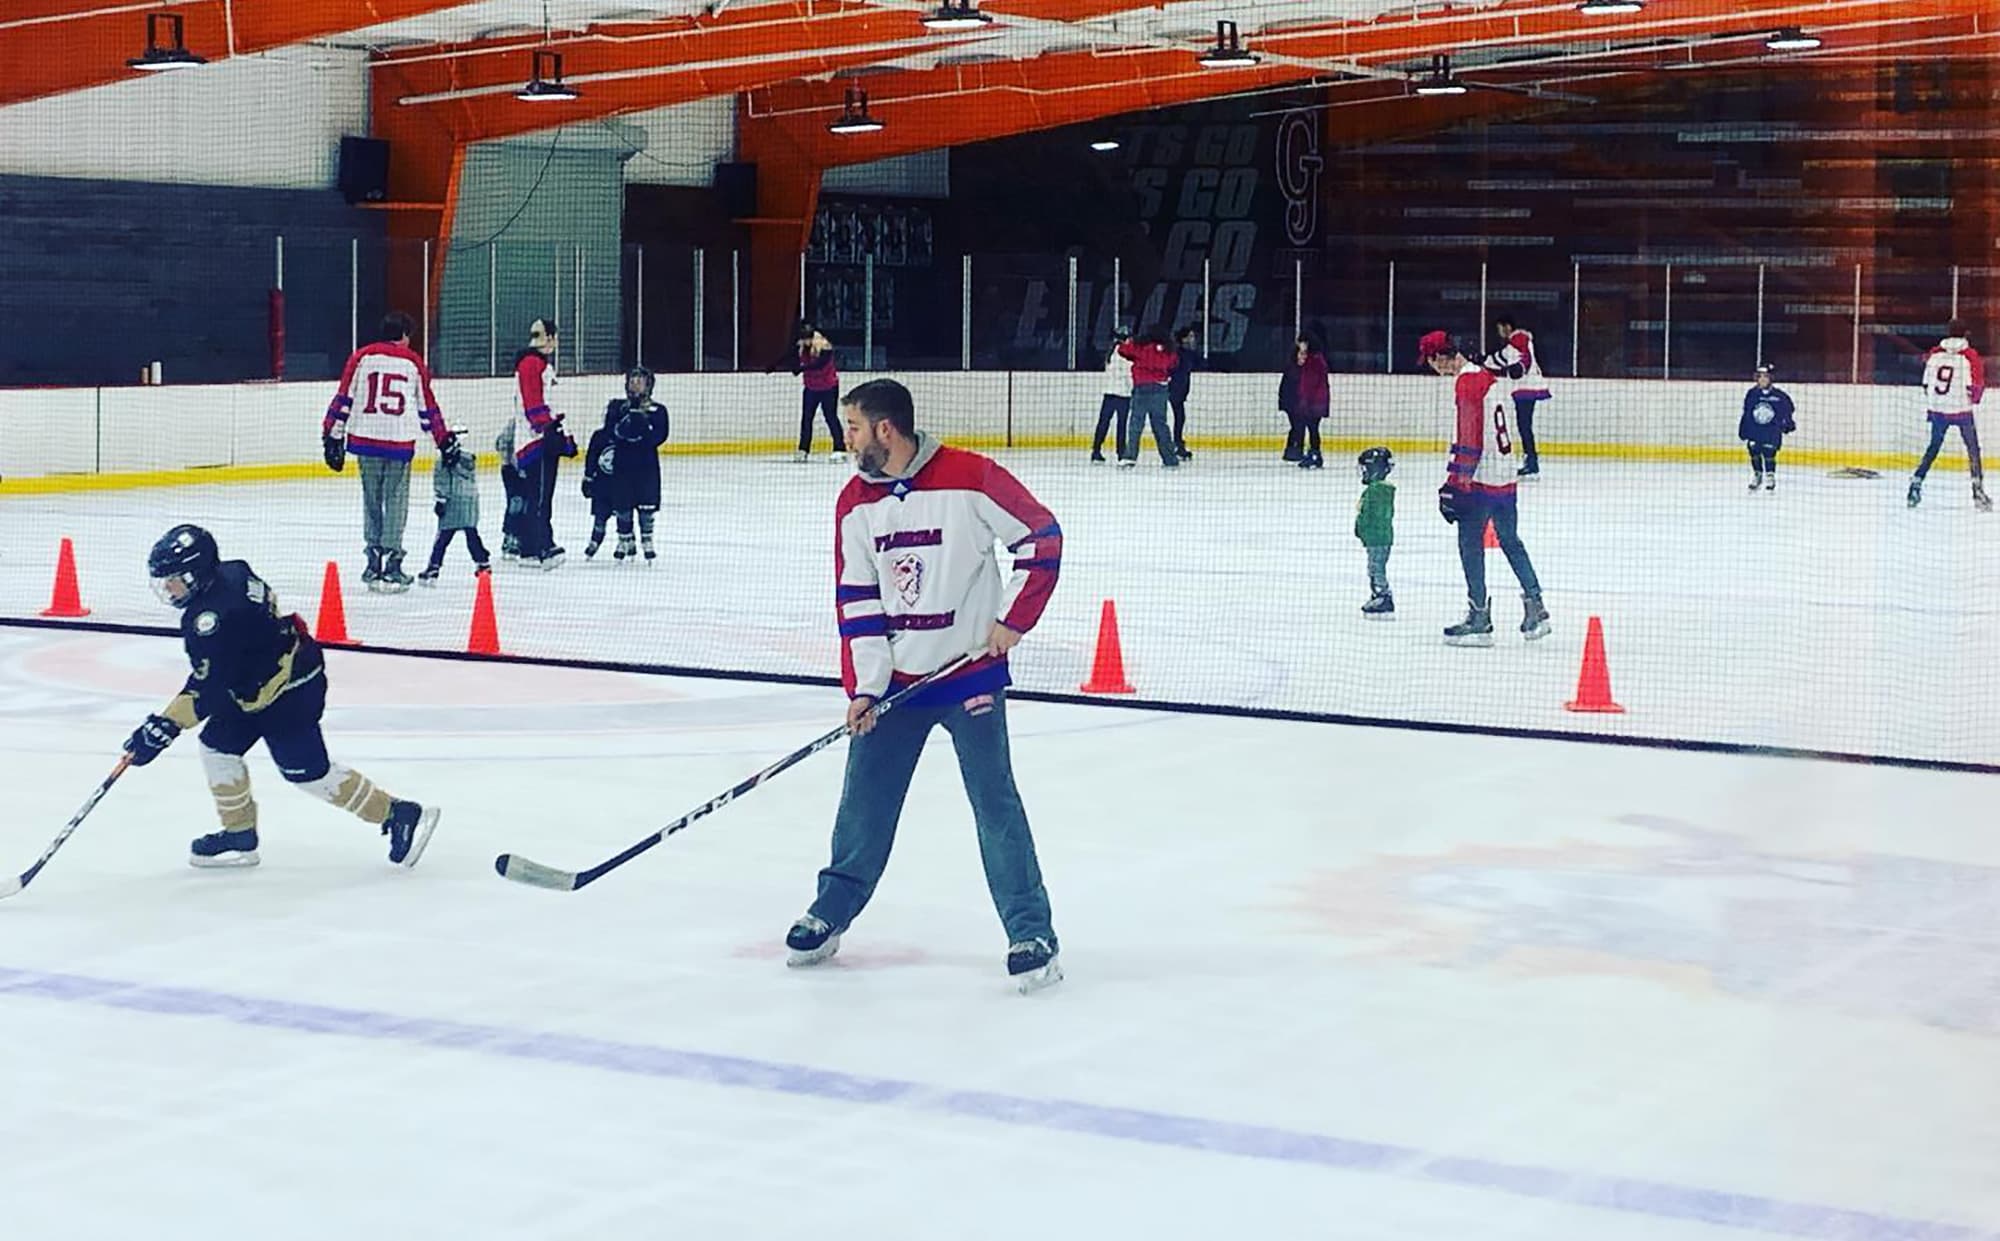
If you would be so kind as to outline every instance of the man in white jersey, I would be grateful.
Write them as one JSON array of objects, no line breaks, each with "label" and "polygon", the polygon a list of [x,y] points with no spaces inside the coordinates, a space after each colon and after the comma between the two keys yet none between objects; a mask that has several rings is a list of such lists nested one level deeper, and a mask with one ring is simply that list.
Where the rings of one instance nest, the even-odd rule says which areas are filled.
[{"label": "man in white jersey", "polygon": [[[848,443],[859,468],[837,500],[835,555],[836,601],[851,741],[829,864],[820,872],[816,899],[788,933],[789,965],[810,966],[832,957],[850,923],[865,909],[886,867],[905,798],[927,737],[940,724],[951,737],[973,815],[988,888],[1009,940],[1008,971],[1020,991],[1034,991],[1062,979],[1049,905],[1028,820],[1012,772],[1006,714],[1009,650],[1040,620],[1058,580],[1063,535],[1054,517],[1012,474],[985,456],[943,445],[916,430],[912,398],[905,386],[886,378],[859,385],[842,401]],[[977,657],[878,715],[875,704],[968,653]],[[1004,579],[995,562],[996,542],[1013,554],[1011,575]]]},{"label": "man in white jersey", "polygon": [[364,504],[364,537],[368,562],[362,580],[370,591],[405,592],[414,580],[401,569],[405,552],[402,543],[409,508],[409,479],[416,435],[420,429],[448,456],[456,453],[433,394],[428,366],[410,347],[414,324],[410,316],[398,310],[383,318],[376,341],[356,351],[347,361],[338,390],[322,422],[323,449],[328,467],[339,473],[350,453],[359,460]]},{"label": "man in white jersey", "polygon": [[1983,467],[1974,412],[1984,393],[1983,357],[1969,343],[1966,324],[1954,319],[1937,346],[1926,355],[1922,383],[1930,434],[1929,443],[1908,488],[1907,504],[1914,509],[1921,501],[1924,481],[1941,448],[1949,428],[1957,427],[1968,455],[1974,505],[1980,512],[1992,511],[1992,502],[1983,488]]}]

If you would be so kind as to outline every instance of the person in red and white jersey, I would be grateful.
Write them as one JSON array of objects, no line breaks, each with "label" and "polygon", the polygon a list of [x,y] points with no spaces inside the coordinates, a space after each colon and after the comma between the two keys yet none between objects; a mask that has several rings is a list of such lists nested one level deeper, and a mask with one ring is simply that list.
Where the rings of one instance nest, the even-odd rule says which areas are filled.
[{"label": "person in red and white jersey", "polygon": [[517,522],[518,555],[520,562],[547,570],[560,566],[566,551],[553,540],[552,512],[561,458],[577,454],[576,444],[563,427],[564,415],[552,409],[556,375],[553,359],[559,345],[558,326],[554,319],[544,316],[531,321],[528,344],[515,358],[514,467],[524,508]]},{"label": "person in red and white jersey", "polygon": [[1926,354],[1922,383],[1930,432],[1930,440],[1908,488],[1907,505],[1915,508],[1921,501],[1923,483],[1941,448],[1949,428],[1956,426],[1968,455],[1974,504],[1981,512],[1992,510],[1992,502],[1983,488],[1983,466],[1974,413],[1984,394],[1984,359],[1970,343],[1965,323],[1954,319],[1937,346]]},{"label": "person in red and white jersey", "polygon": [[1539,476],[1539,458],[1533,423],[1537,403],[1551,399],[1532,333],[1521,326],[1516,315],[1511,312],[1502,312],[1494,317],[1492,325],[1501,345],[1482,363],[1486,368],[1508,378],[1514,407],[1514,426],[1522,454],[1522,462],[1516,475],[1524,480]]},{"label": "person in red and white jersey", "polygon": [[349,454],[358,457],[364,501],[364,536],[368,564],[362,582],[371,591],[404,592],[414,580],[401,569],[405,553],[402,543],[409,507],[409,479],[417,434],[421,430],[443,451],[450,436],[433,393],[427,364],[410,347],[414,324],[411,316],[399,311],[383,317],[376,342],[357,350],[346,362],[338,392],[328,407],[321,430],[327,466],[340,473]]},{"label": "person in red and white jersey", "polygon": [[1539,639],[1551,631],[1538,577],[1519,535],[1516,476],[1512,466],[1513,447],[1508,421],[1508,393],[1494,374],[1468,358],[1444,331],[1431,331],[1420,339],[1418,362],[1453,380],[1455,427],[1446,481],[1439,491],[1439,509],[1446,521],[1457,525],[1458,544],[1470,607],[1466,620],[1443,631],[1448,644],[1490,646],[1494,636],[1486,584],[1484,534],[1489,524],[1522,589],[1525,615],[1519,630],[1528,641]]},{"label": "person in red and white jersey", "polygon": [[[908,388],[886,379],[861,384],[842,401],[847,440],[859,467],[836,506],[836,601],[851,741],[829,865],[820,872],[816,900],[786,935],[792,966],[812,965],[833,955],[845,930],[867,905],[886,866],[904,799],[929,733],[941,724],[951,736],[971,805],[988,886],[1009,939],[1008,971],[1023,992],[1060,980],[1057,939],[1029,825],[1012,773],[1006,717],[1009,651],[1042,617],[1058,580],[1063,535],[1053,515],[1010,472],[980,454],[944,446],[918,431]],[[970,652],[977,658],[879,714],[877,702]],[[993,552],[997,541],[1015,557],[1004,581]]]}]

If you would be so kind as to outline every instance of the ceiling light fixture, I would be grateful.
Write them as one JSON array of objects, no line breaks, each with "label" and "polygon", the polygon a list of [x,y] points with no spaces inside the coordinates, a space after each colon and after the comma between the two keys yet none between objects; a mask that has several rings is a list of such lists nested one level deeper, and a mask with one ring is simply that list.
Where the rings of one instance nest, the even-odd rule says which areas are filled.
[{"label": "ceiling light fixture", "polygon": [[[184,44],[184,18],[179,14],[156,13],[147,15],[147,47],[142,55],[127,60],[128,67],[137,70],[157,72],[184,69],[207,64],[206,59],[189,51]],[[163,28],[167,32],[168,39],[161,38]]]},{"label": "ceiling light fixture", "polygon": [[1451,73],[1449,55],[1440,53],[1434,56],[1432,73],[1416,82],[1415,93],[1420,96],[1454,96],[1467,94],[1469,88]]},{"label": "ceiling light fixture", "polygon": [[1584,0],[1576,6],[1576,11],[1583,15],[1596,17],[1628,15],[1641,12],[1644,6],[1641,0]]},{"label": "ceiling light fixture", "polygon": [[928,29],[935,32],[960,32],[981,30],[991,25],[994,18],[978,10],[972,0],[943,0],[937,9],[923,16],[921,22]]},{"label": "ceiling light fixture", "polygon": [[1215,45],[1199,55],[1198,61],[1202,67],[1212,69],[1249,67],[1258,64],[1262,58],[1242,47],[1238,25],[1234,20],[1218,20]]},{"label": "ceiling light fixture", "polygon": [[1120,149],[1121,144],[1118,140],[1111,138],[1100,138],[1090,142],[1089,147],[1093,152],[1106,153]]},{"label": "ceiling light fixture", "polygon": [[538,49],[533,52],[531,79],[514,95],[517,99],[526,102],[561,102],[577,100],[580,96],[579,92],[565,83],[562,54],[548,49]]},{"label": "ceiling light fixture", "polygon": [[885,123],[869,114],[866,92],[855,86],[849,86],[846,91],[842,116],[828,125],[828,132],[838,135],[852,135],[879,132],[885,128]]},{"label": "ceiling light fixture", "polygon": [[1815,36],[1804,33],[1800,27],[1785,27],[1770,36],[1765,43],[1766,49],[1777,52],[1794,52],[1814,50],[1822,46],[1823,40]]}]

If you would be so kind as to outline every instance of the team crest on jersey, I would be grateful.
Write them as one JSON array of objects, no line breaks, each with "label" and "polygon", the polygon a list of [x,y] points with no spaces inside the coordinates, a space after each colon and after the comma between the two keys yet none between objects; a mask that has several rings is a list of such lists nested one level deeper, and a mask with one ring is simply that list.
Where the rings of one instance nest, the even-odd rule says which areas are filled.
[{"label": "team crest on jersey", "polygon": [[915,605],[921,597],[924,582],[925,566],[923,558],[914,552],[897,557],[891,564],[892,581],[902,602],[906,607]]},{"label": "team crest on jersey", "polygon": [[194,621],[194,630],[197,635],[206,637],[213,634],[218,627],[219,621],[218,614],[212,611],[206,611],[198,614]]}]

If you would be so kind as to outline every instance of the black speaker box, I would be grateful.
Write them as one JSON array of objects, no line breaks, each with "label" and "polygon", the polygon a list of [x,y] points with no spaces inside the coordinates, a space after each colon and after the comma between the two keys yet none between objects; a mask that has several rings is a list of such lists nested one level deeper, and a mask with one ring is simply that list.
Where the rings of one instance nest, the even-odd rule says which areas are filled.
[{"label": "black speaker box", "polygon": [[389,159],[389,144],[383,140],[343,135],[340,145],[338,185],[348,203],[379,202],[387,199]]},{"label": "black speaker box", "polygon": [[732,220],[755,217],[757,209],[757,166],[753,163],[717,163],[714,170],[713,186],[725,214]]}]

